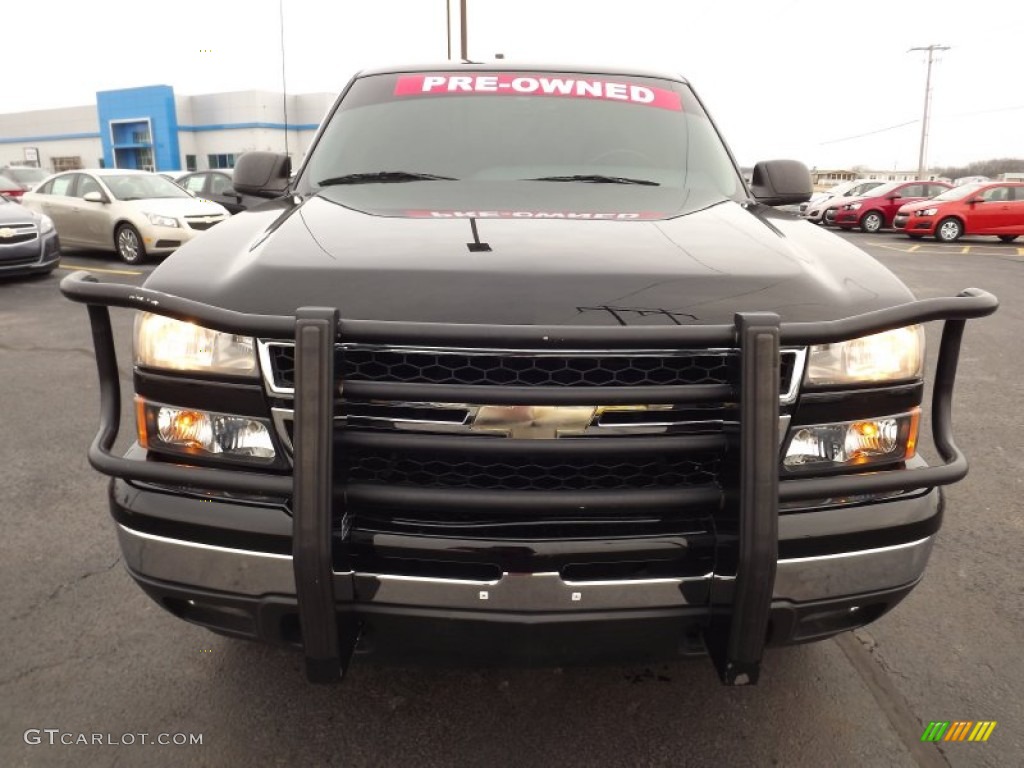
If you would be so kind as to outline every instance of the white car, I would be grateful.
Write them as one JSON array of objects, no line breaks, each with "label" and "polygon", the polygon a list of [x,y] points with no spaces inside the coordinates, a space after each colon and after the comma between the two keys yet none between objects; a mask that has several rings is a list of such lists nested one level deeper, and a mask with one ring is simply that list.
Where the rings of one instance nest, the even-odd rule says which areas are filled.
[{"label": "white car", "polygon": [[182,244],[230,216],[220,204],[196,198],[163,176],[153,173],[123,169],[98,169],[65,172],[51,177],[34,190],[23,195],[22,200],[26,207],[49,216],[55,225],[63,247],[114,250],[126,264],[142,263],[148,256],[171,253]]},{"label": "white car", "polygon": [[806,203],[801,203],[799,212],[801,217],[814,223],[822,224],[825,213],[835,200],[841,197],[857,197],[865,195],[870,190],[884,183],[883,181],[877,180],[858,179],[839,184],[823,192],[817,193]]}]

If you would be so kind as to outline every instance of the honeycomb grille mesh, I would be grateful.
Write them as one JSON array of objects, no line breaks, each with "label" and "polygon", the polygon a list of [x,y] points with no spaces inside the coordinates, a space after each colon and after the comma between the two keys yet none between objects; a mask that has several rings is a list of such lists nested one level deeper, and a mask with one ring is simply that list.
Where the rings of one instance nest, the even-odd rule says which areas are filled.
[{"label": "honeycomb grille mesh", "polygon": [[[411,351],[344,349],[336,353],[336,369],[343,380],[433,384],[511,386],[584,387],[726,384],[735,380],[738,367],[736,355],[730,353],[692,352],[659,355],[641,354],[612,355],[608,354],[556,356],[552,355],[464,354]],[[279,387],[293,387],[295,364],[293,346],[273,346],[271,350],[275,381]]]},{"label": "honeycomb grille mesh", "polygon": [[582,458],[552,457],[548,459],[526,456],[489,459],[465,455],[451,457],[421,456],[385,451],[362,451],[342,461],[342,471],[348,482],[422,487],[522,491],[569,491],[678,488],[715,485],[719,479],[721,458],[713,454],[683,457],[664,456],[632,458]]},{"label": "honeycomb grille mesh", "polygon": [[[337,348],[335,362],[336,369],[343,381],[362,381],[465,385],[574,387],[628,387],[717,384],[736,384],[738,380],[738,355],[733,352],[718,353],[698,351],[659,355],[647,354],[539,356],[500,354],[459,354],[435,352],[352,349]],[[288,344],[269,347],[274,385],[285,388],[294,388],[295,374],[294,348]],[[782,393],[788,390],[795,368],[795,355],[784,353],[781,357],[780,376]]]}]

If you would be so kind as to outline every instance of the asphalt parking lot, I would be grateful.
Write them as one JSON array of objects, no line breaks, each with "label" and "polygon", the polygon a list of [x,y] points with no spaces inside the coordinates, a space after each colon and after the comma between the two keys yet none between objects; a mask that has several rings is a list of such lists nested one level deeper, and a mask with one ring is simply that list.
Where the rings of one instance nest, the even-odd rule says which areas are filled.
[{"label": "asphalt parking lot", "polygon": [[[6,481],[0,488],[0,511],[6,532],[0,579],[5,588],[0,603],[0,766],[227,765],[448,765],[1019,766],[1024,749],[1024,573],[1024,461],[1022,457],[1024,350],[1024,244],[971,237],[952,245],[911,241],[895,234],[843,236],[867,248],[922,297],[948,295],[974,285],[997,293],[1003,304],[996,316],[967,325],[956,396],[955,429],[973,467],[967,479],[950,490],[945,521],[923,583],[896,610],[864,630],[817,644],[769,651],[759,687],[723,689],[705,660],[648,666],[548,669],[407,668],[358,661],[341,687],[310,687],[296,654],[221,638],[171,617],[149,601],[124,572],[105,502],[105,479],[89,468],[84,454],[97,423],[97,387],[85,311],[60,297],[56,283],[73,268],[89,268],[104,278],[139,283],[153,267],[126,268],[109,256],[69,253],[55,276],[0,283],[0,432]],[[989,742],[923,745],[918,738],[931,720],[997,720]],[[54,729],[136,743],[51,745],[26,743],[28,729]],[[201,734],[202,745],[142,745],[143,732],[152,741],[160,734]],[[128,383],[128,315],[119,313],[121,369]]]}]

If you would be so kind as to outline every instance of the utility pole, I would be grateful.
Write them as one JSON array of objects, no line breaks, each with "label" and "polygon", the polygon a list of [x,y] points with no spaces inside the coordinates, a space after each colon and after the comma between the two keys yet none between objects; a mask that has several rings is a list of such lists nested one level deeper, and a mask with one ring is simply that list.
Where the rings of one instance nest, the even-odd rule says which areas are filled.
[{"label": "utility pole", "polygon": [[461,43],[461,59],[468,62],[468,42],[467,19],[467,0],[460,0]]},{"label": "utility pole", "polygon": [[951,47],[933,44],[925,47],[913,47],[907,51],[928,51],[928,56],[921,138],[920,143],[918,169],[918,180],[923,179],[926,173],[926,153],[929,125],[929,117],[931,93],[931,75],[934,55],[935,51],[946,51]]},{"label": "utility pole", "polygon": [[[460,31],[461,53],[460,60],[464,61],[468,61],[468,36],[466,0],[459,0],[459,19]],[[451,5],[453,0],[446,0],[446,24],[447,56],[448,60],[452,60],[452,32]]]}]

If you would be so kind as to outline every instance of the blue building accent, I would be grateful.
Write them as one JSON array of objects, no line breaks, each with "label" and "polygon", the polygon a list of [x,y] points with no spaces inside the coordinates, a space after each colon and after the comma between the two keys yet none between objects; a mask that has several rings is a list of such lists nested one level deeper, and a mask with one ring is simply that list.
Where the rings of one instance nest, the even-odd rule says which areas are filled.
[{"label": "blue building accent", "polygon": [[107,167],[138,168],[151,165],[156,171],[177,169],[180,165],[177,116],[173,88],[165,85],[143,87],[97,92],[97,107],[104,162]]},{"label": "blue building accent", "polygon": [[320,126],[316,123],[306,124],[291,124],[264,122],[245,122],[241,123],[208,124],[200,125],[179,125],[178,130],[188,132],[198,132],[241,129],[267,129],[301,131],[315,130]]},{"label": "blue building accent", "polygon": [[99,133],[87,133],[73,133],[42,135],[13,137],[0,137],[0,144],[31,143],[38,142],[83,139],[90,139],[101,138]]}]

